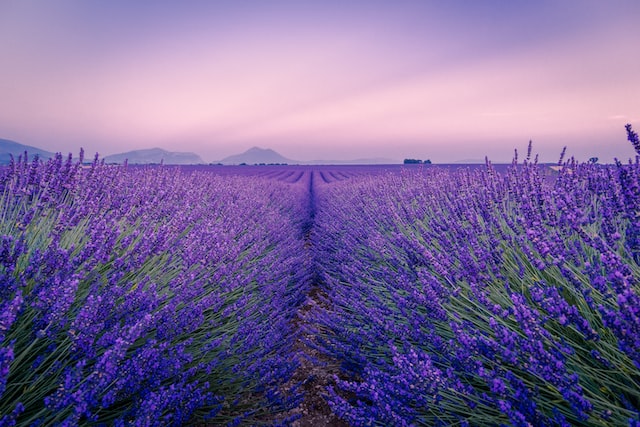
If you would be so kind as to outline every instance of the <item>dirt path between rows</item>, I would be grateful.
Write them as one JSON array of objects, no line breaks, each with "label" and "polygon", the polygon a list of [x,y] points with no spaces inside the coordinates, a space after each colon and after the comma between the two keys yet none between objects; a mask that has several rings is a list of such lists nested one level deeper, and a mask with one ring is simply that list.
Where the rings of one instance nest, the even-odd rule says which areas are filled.
[{"label": "dirt path between rows", "polygon": [[[327,295],[321,288],[319,283],[320,278],[316,276],[305,301],[300,307],[293,325],[295,330],[300,332],[298,339],[294,346],[294,351],[299,355],[301,364],[294,374],[292,380],[292,384],[300,384],[305,397],[300,405],[289,414],[301,416],[292,423],[292,427],[316,427],[320,426],[337,427],[345,427],[349,425],[334,414],[323,396],[326,394],[326,387],[335,383],[334,376],[339,374],[339,362],[329,357],[313,347],[318,347],[317,332],[314,324],[314,319],[317,314],[332,309],[327,302]],[[305,251],[313,258],[313,243],[311,238],[314,227],[316,204],[316,198],[314,184],[314,173],[312,170],[309,180],[309,219],[304,227]],[[314,260],[310,259],[313,266]]]},{"label": "dirt path between rows", "polygon": [[300,355],[301,364],[292,377],[292,383],[301,383],[304,399],[299,407],[292,411],[291,415],[298,415],[302,416],[292,423],[292,427],[315,427],[319,426],[340,427],[347,427],[349,424],[342,420],[333,413],[323,396],[326,392],[326,387],[335,383],[334,378],[339,372],[339,362],[333,360],[314,348],[317,341],[312,327],[309,323],[313,317],[311,313],[317,310],[325,310],[323,299],[327,295],[317,286],[313,286],[306,301],[301,307],[296,320],[297,326],[301,332],[300,337],[293,349]]}]

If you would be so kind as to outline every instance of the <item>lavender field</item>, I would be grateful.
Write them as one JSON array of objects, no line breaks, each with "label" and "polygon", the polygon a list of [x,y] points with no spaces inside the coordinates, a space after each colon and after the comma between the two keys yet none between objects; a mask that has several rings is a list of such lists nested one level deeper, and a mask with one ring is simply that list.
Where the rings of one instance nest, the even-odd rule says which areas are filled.
[{"label": "lavender field", "polygon": [[640,159],[610,166],[564,160],[558,172],[536,162],[529,154],[511,165],[441,166],[148,166],[112,166],[59,156],[47,162],[22,157],[0,171],[0,425],[306,425],[311,375],[304,377],[310,366],[333,368],[319,395],[341,425],[511,425],[518,426],[589,425],[605,426],[640,425]]}]

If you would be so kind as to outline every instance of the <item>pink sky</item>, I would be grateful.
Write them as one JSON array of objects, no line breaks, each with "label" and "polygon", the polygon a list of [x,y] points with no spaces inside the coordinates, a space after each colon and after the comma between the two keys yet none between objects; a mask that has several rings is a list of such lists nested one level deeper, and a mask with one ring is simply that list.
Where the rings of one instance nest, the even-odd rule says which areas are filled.
[{"label": "pink sky", "polygon": [[640,128],[639,29],[640,1],[475,1],[468,1],[252,2],[248,1],[134,2],[52,1],[10,0],[0,2],[0,137],[53,151],[110,154],[142,148],[159,147],[175,151],[194,151],[210,162],[255,146],[270,148],[298,160],[385,157],[393,159],[412,157],[442,162],[489,157],[495,161],[510,161],[514,148],[524,151],[530,138],[543,161],[555,161],[565,144],[569,154],[583,160],[596,155],[604,162],[632,157],[635,153],[625,138],[624,123]]}]

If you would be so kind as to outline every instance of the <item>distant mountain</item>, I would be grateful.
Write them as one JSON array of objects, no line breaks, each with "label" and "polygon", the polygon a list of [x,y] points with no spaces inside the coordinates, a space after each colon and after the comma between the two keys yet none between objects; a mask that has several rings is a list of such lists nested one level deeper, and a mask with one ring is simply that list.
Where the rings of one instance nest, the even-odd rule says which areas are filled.
[{"label": "distant mountain", "polygon": [[307,161],[293,160],[285,157],[271,149],[265,149],[257,147],[253,147],[243,153],[229,156],[218,162],[219,163],[230,165],[245,164],[251,165],[256,164],[293,164],[308,165],[355,164],[395,164],[400,161],[386,158],[374,158],[346,160],[315,160]]},{"label": "distant mountain", "polygon": [[199,155],[189,152],[172,152],[157,148],[137,150],[106,156],[104,158],[105,163],[124,163],[125,159],[130,164],[157,164],[161,163],[166,164],[180,165],[191,164],[201,164],[205,163]]},{"label": "distant mountain", "polygon": [[54,154],[52,153],[35,147],[22,144],[6,139],[0,139],[0,164],[5,164],[9,163],[11,155],[16,159],[26,151],[28,153],[29,159],[36,155],[45,160],[54,156]]},{"label": "distant mountain", "polygon": [[257,147],[253,147],[243,153],[229,156],[221,160],[220,163],[233,165],[234,164],[240,164],[244,163],[249,164],[258,164],[262,163],[269,164],[280,163],[297,164],[302,163],[297,161],[286,158],[275,151],[271,149],[265,149]]}]

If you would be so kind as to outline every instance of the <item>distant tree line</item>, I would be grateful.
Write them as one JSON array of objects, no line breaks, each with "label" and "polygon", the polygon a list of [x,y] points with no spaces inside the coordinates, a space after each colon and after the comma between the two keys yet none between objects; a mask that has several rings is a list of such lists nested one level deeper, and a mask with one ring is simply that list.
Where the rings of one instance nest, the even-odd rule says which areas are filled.
[{"label": "distant tree line", "polygon": [[424,160],[425,161],[418,159],[412,159],[406,158],[408,159],[404,159],[404,164],[430,164],[432,163],[430,159]]}]

